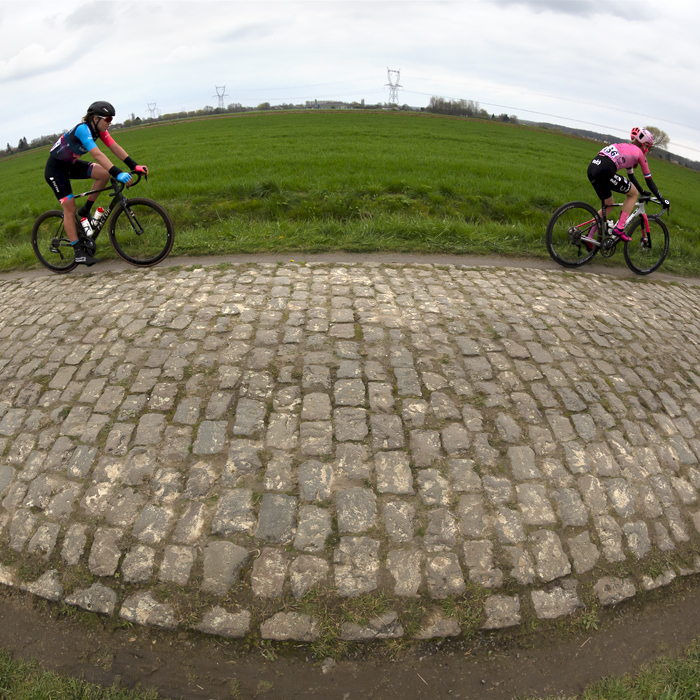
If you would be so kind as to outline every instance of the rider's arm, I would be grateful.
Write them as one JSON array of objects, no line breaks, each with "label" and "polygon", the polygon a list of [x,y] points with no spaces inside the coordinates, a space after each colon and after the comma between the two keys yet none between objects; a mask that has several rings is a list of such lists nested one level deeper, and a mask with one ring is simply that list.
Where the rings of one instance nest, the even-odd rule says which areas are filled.
[{"label": "rider's arm", "polygon": [[638,154],[638,162],[644,176],[646,185],[651,191],[657,199],[662,199],[661,195],[651,176],[651,175],[647,159],[641,149],[637,148]]},{"label": "rider's arm", "polygon": [[[109,171],[111,175],[115,176],[120,172],[119,169],[114,167],[108,157],[102,153],[102,151],[96,146],[88,151],[90,155],[91,155],[95,162],[102,166],[105,170]],[[113,170],[117,170],[116,174]]]},{"label": "rider's arm", "polygon": [[650,174],[647,176],[645,176],[645,181],[647,185],[651,191],[657,199],[661,200],[663,199],[659,191]]},{"label": "rider's arm", "polygon": [[[130,157],[122,147],[113,139],[109,133],[105,131],[101,135],[100,137],[108,148],[114,153],[116,157],[123,161],[129,170],[136,171],[139,166],[134,159]],[[141,167],[147,172],[147,168],[144,166]]]}]

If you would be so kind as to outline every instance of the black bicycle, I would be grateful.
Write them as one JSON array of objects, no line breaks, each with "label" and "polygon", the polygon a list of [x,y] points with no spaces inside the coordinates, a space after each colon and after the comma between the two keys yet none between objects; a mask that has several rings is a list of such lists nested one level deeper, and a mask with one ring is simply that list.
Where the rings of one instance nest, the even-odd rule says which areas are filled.
[{"label": "black bicycle", "polygon": [[[614,224],[606,218],[606,206],[602,203],[602,213],[597,212],[590,204],[576,201],[562,205],[551,218],[546,231],[546,247],[552,258],[562,266],[571,268],[585,265],[599,252],[604,257],[611,257],[615,252],[617,243],[623,240],[613,233]],[[624,255],[627,266],[636,274],[645,275],[652,273],[660,267],[669,252],[670,238],[668,229],[661,217],[663,213],[656,215],[646,215],[645,204],[651,202],[663,207],[663,203],[650,195],[640,195],[634,210],[625,224],[624,233],[630,239],[624,242]],[[613,207],[622,206],[614,203]]]},{"label": "black bicycle", "polygon": [[[104,226],[108,225],[109,240],[116,253],[129,264],[139,267],[149,267],[158,264],[170,254],[174,241],[174,227],[168,212],[155,201],[142,197],[127,198],[123,192],[125,185],[111,177],[111,184],[107,187],[78,194],[76,198],[112,189],[110,196],[112,200],[101,219],[95,222],[91,237],[84,233],[79,219],[76,215],[76,228],[83,247],[93,255],[96,248],[95,242]],[[32,230],[31,241],[34,252],[39,261],[50,270],[59,274],[71,272],[77,265],[74,259],[73,248],[64,228],[62,209],[43,212],[36,220]],[[141,180],[141,173],[132,172],[131,188]]]}]

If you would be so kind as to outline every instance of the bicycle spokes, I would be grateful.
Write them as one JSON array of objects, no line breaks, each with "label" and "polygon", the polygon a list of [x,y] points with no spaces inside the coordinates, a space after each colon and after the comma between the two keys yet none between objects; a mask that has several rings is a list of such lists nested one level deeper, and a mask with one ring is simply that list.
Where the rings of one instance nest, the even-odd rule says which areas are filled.
[{"label": "bicycle spokes", "polygon": [[598,217],[594,209],[585,203],[581,202],[571,202],[559,208],[551,218],[546,231],[546,242],[548,250],[555,261],[566,267],[576,267],[586,263],[598,252],[600,235]]},{"label": "bicycle spokes", "polygon": [[38,217],[33,226],[31,241],[34,252],[41,264],[53,271],[59,273],[68,272],[76,266],[73,251],[63,226],[63,211],[47,211]]}]

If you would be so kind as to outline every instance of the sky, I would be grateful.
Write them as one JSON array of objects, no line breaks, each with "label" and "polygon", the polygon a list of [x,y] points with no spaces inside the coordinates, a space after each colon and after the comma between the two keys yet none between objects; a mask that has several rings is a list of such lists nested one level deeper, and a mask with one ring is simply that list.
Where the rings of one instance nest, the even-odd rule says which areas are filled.
[{"label": "sky", "polygon": [[91,102],[104,99],[115,104],[118,122],[131,117],[217,107],[221,93],[225,105],[296,104],[316,99],[381,103],[389,101],[388,70],[399,71],[398,104],[425,108],[432,96],[477,101],[487,112],[587,129],[627,140],[632,126],[656,126],[670,135],[669,151],[700,162],[700,3],[696,0],[422,0],[204,1],[175,0],[0,0],[0,147],[67,130],[79,122]]}]

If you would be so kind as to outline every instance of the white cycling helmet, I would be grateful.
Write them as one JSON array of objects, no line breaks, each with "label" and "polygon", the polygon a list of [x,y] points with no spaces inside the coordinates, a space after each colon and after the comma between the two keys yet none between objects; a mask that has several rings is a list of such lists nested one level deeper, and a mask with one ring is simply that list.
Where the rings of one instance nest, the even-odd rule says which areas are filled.
[{"label": "white cycling helmet", "polygon": [[642,149],[645,154],[650,150],[654,143],[653,134],[647,129],[638,127],[634,127],[631,131],[631,140]]}]

